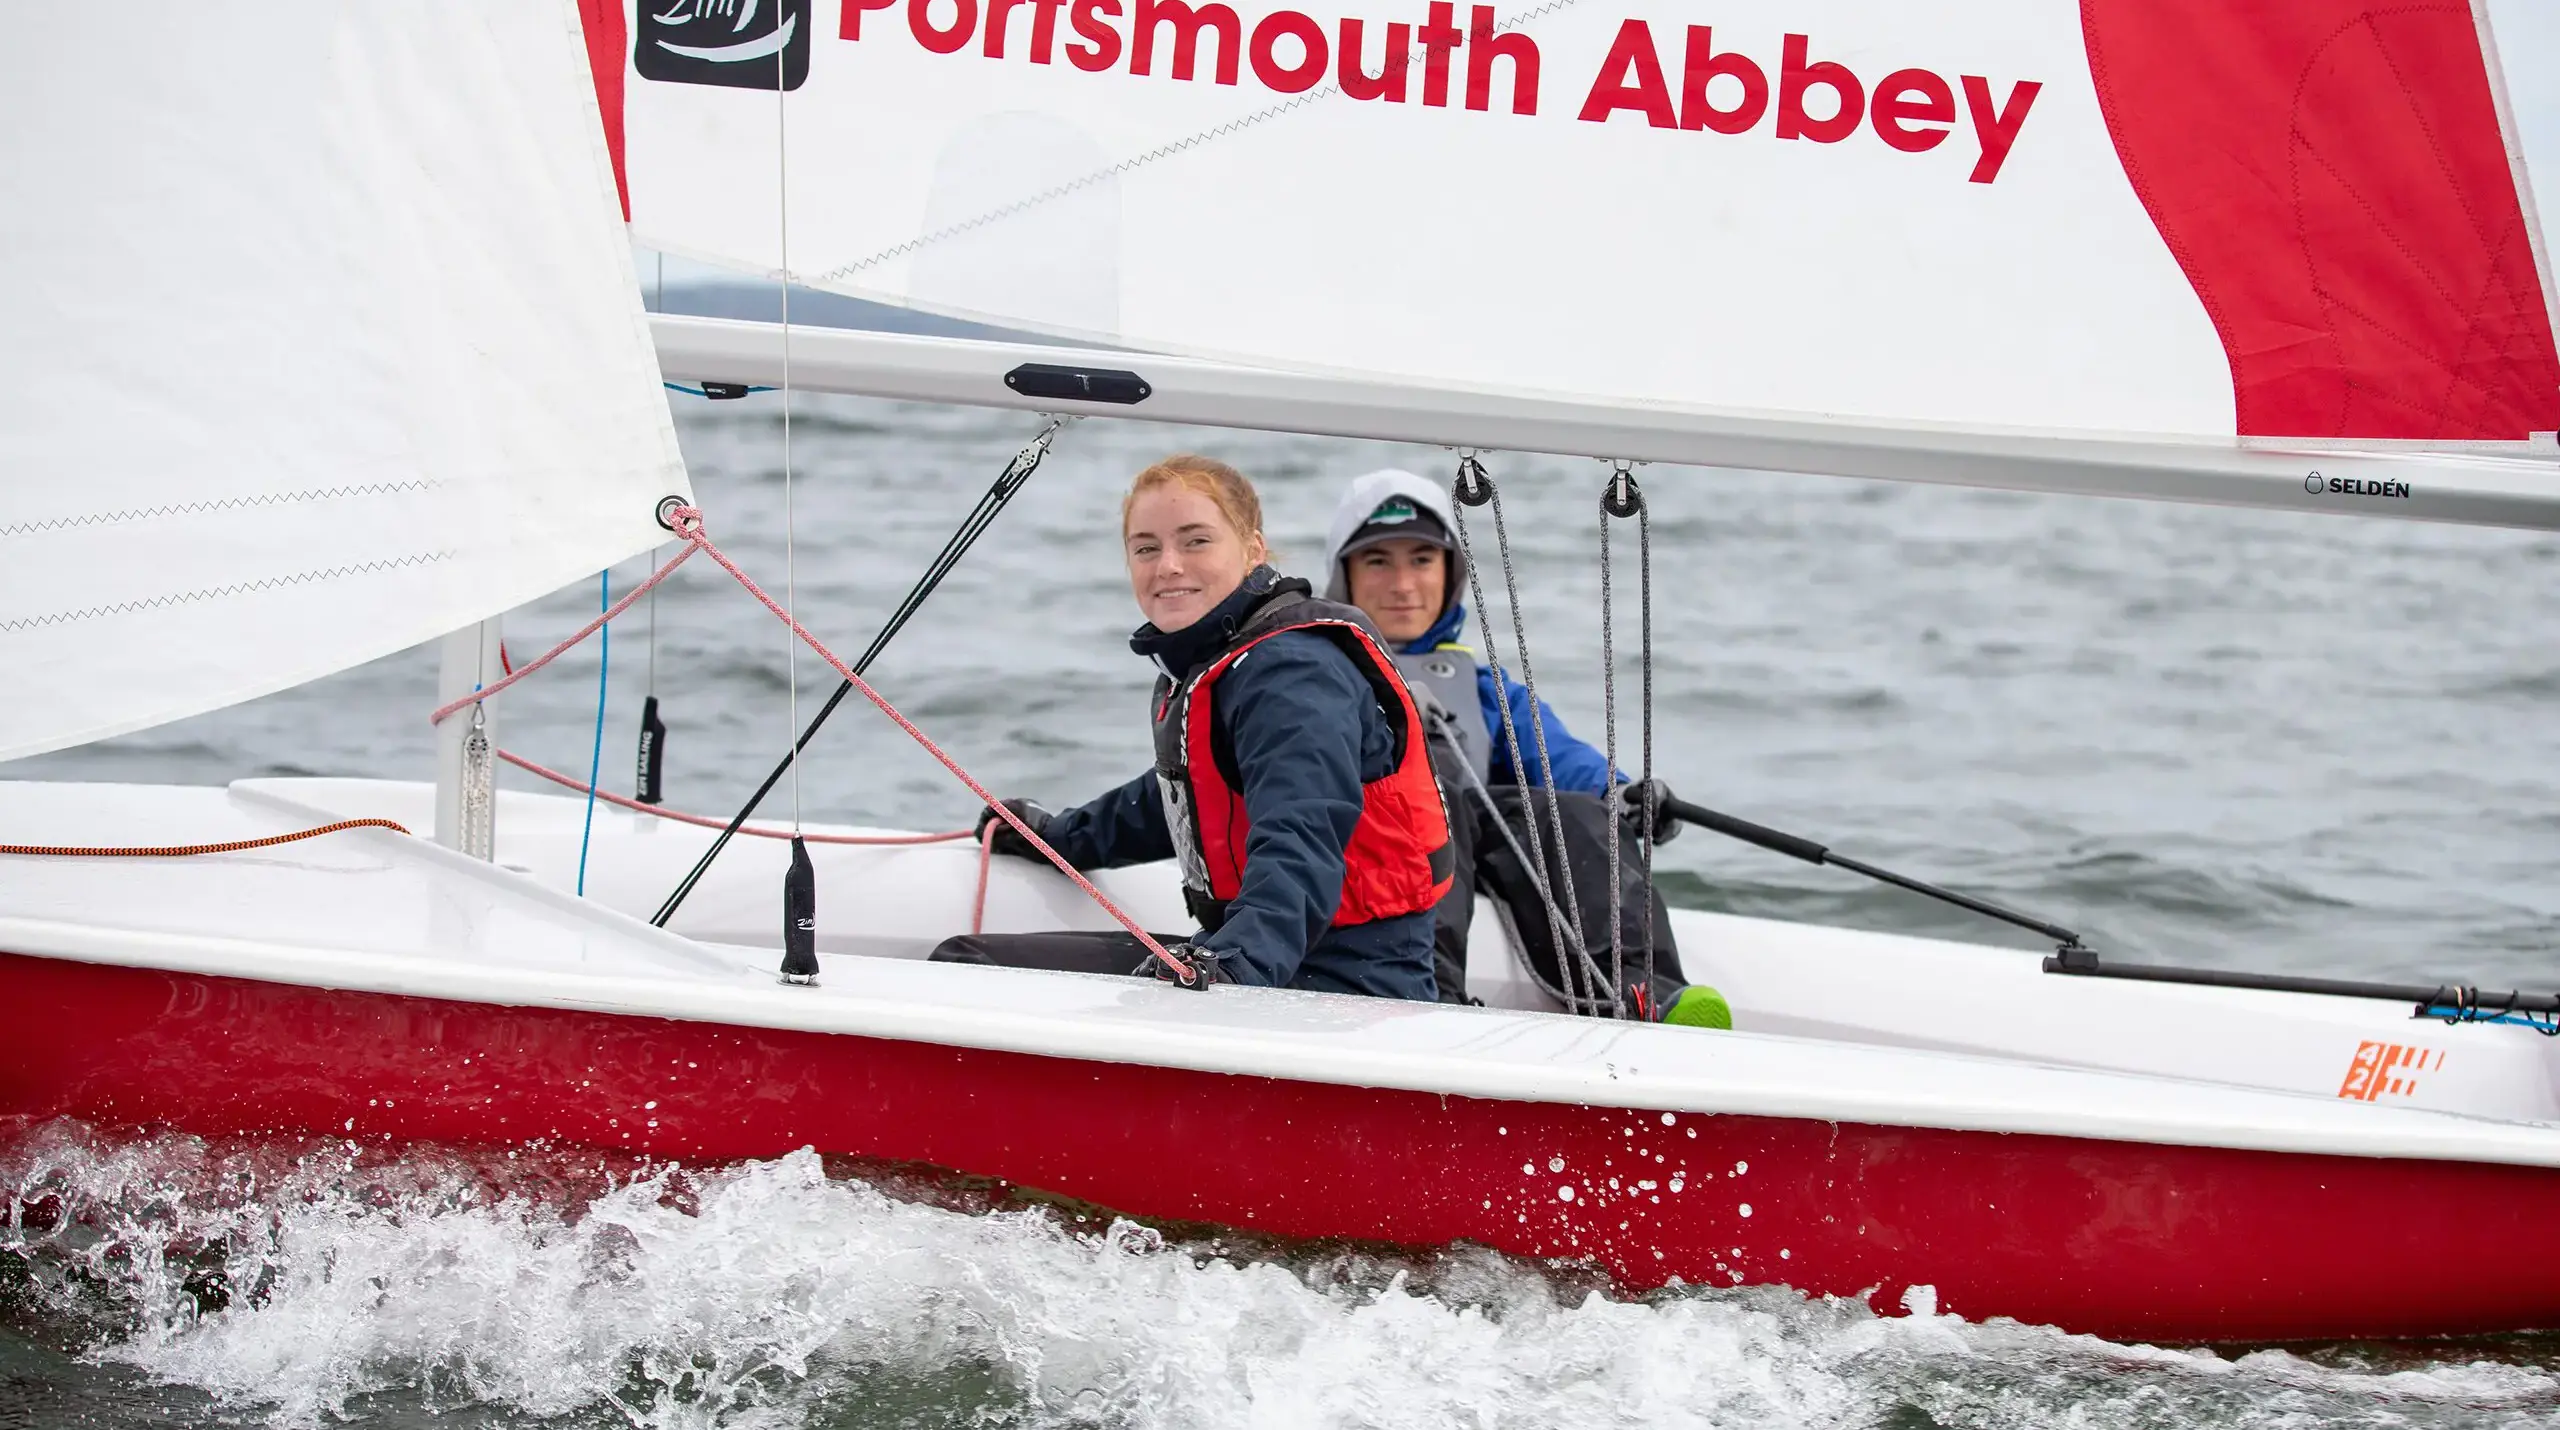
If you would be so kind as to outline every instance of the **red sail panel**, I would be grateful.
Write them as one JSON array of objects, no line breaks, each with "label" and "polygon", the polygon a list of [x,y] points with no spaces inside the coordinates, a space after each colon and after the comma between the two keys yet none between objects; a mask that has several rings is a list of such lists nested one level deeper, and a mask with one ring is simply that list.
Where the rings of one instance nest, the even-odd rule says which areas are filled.
[{"label": "red sail panel", "polygon": [[630,206],[625,156],[624,114],[627,37],[623,0],[578,0],[578,9],[600,109],[603,126],[624,219],[629,222]]},{"label": "red sail panel", "polygon": [[2230,359],[2241,435],[2276,437],[2510,440],[2560,428],[2560,365],[2470,6],[2455,0],[2377,4],[2362,0],[2081,0],[2083,28],[2096,90],[2127,175],[2213,320]]}]

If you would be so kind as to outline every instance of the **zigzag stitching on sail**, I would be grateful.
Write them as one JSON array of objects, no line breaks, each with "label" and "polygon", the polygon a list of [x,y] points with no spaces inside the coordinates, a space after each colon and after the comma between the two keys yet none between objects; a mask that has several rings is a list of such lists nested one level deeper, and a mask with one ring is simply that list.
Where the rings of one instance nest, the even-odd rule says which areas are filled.
[{"label": "zigzag stitching on sail", "polygon": [[411,481],[349,486],[242,497],[236,497],[87,514],[0,526],[0,538],[139,520],[291,504],[297,502],[431,490],[445,485],[441,480],[423,479]]},{"label": "zigzag stitching on sail", "polygon": [[222,586],[40,616],[0,619],[0,632],[15,632],[87,620],[331,580],[347,576],[433,564],[450,558],[454,552],[432,551],[405,556],[248,581]]},{"label": "zigzag stitching on sail", "polygon": [[[818,286],[847,277],[941,241],[956,237],[1201,145],[1238,132],[1311,103],[1341,94],[1338,80],[1266,108],[1166,144],[1052,188],[836,268],[805,281]],[[1504,28],[1515,28],[1576,5],[1581,0],[1548,0],[1503,21]],[[1408,60],[1426,55],[1426,49],[1418,43],[1409,49]]]}]

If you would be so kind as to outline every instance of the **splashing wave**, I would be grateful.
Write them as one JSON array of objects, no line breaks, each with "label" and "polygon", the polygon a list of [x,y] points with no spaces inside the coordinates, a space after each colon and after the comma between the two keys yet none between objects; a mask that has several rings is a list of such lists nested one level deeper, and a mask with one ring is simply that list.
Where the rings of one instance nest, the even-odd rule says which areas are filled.
[{"label": "splashing wave", "polygon": [[291,1427],[471,1410],[511,1423],[753,1427],[818,1424],[1085,1426],[1819,1426],[2297,1424],[2344,1416],[2372,1426],[2503,1423],[2560,1409],[2560,1376],[2516,1360],[2548,1358],[2515,1345],[2222,1353],[2122,1346],[2036,1327],[1937,1316],[1923,1293],[1901,1319],[1773,1288],[1617,1297],[1576,1268],[1533,1265],[1462,1247],[1427,1255],[1191,1238],[1071,1208],[1001,1201],[961,1180],[905,1173],[851,1178],[810,1152],[714,1169],[616,1163],[585,1153],[417,1148],[391,1153],[314,1140],[211,1142],[172,1134],[116,1135],[57,1121],[0,1139],[0,1262],[17,1262],[7,1295],[59,1335],[85,1334],[90,1358],[203,1394],[222,1412]]}]

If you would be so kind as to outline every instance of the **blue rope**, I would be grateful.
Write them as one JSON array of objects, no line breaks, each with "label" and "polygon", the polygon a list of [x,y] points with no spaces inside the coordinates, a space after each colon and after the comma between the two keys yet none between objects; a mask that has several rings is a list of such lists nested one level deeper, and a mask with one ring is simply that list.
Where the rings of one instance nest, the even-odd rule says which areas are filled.
[{"label": "blue rope", "polygon": [[[663,385],[666,389],[698,397],[708,398],[709,394],[702,387],[666,381]],[[774,387],[751,385],[745,389],[749,394],[776,391]]]},{"label": "blue rope", "polygon": [[[588,791],[578,868],[576,893],[583,896],[596,799],[596,788],[600,775],[601,745],[604,728],[609,664],[610,626],[599,627],[600,655],[598,698]],[[609,568],[600,573],[600,609],[611,609]]]},{"label": "blue rope", "polygon": [[2546,1036],[2560,1037],[2560,1015],[2513,1012],[2492,1013],[2478,1008],[2465,1008],[2438,1004],[2424,1007],[2414,1016],[2456,1024],[2510,1025],[2528,1027]]}]

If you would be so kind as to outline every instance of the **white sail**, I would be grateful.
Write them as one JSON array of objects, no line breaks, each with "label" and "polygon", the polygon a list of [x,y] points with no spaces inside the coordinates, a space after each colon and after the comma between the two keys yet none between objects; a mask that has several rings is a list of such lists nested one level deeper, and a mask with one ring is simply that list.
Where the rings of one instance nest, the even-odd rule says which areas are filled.
[{"label": "white sail", "polygon": [[[2515,445],[2560,426],[2549,287],[2499,124],[2493,71],[2470,8],[2323,0],[2237,7],[2224,0],[1727,0],[1707,10],[1662,0],[1562,0],[1497,6],[1406,0],[1301,12],[1261,0],[782,0],[762,10],[674,1],[592,14],[613,64],[635,233],[673,252],[779,270],[776,152],[787,131],[791,272],[808,284],[1031,329],[1254,364],[1812,420],[2107,438]],[[772,91],[775,64],[787,66],[787,115]]]},{"label": "white sail", "polygon": [[0,705],[0,759],[74,744],[254,697],[396,650],[496,613],[664,541],[654,504],[689,492],[647,338],[575,4],[561,0],[384,5],[352,0],[296,0],[253,7],[53,6],[0,55],[0,659],[12,696]]}]

